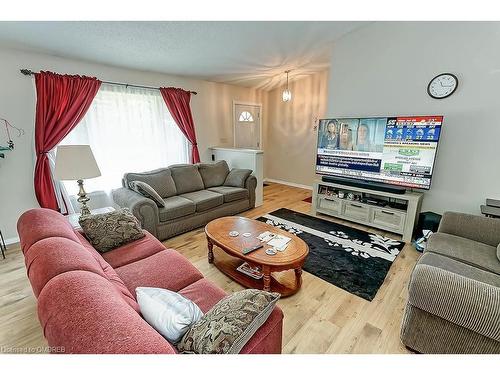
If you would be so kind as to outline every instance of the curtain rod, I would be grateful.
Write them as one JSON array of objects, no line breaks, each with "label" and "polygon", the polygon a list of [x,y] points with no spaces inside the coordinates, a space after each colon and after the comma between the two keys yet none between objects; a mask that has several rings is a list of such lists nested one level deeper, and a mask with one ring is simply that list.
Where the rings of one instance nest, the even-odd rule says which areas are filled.
[{"label": "curtain rod", "polygon": [[[122,86],[129,87],[143,88],[147,89],[158,90],[160,89],[157,87],[139,85],[129,84],[116,82],[106,81],[101,81],[101,82],[106,84]],[[24,75],[28,76],[33,75],[36,73],[28,69],[20,69],[20,72]],[[191,94],[196,95],[198,93],[194,91],[190,91]]]}]

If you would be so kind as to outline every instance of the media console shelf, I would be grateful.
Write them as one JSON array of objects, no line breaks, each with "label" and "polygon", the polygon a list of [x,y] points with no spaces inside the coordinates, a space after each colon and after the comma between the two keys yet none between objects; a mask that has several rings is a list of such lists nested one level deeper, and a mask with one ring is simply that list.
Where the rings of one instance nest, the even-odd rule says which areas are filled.
[{"label": "media console shelf", "polygon": [[[402,240],[406,242],[411,241],[414,228],[420,209],[423,197],[423,193],[408,191],[402,195],[363,188],[316,180],[313,187],[312,214],[323,214],[362,224],[402,235]],[[353,194],[356,199],[347,199],[349,193]],[[339,192],[344,193],[344,198],[339,197]]]}]

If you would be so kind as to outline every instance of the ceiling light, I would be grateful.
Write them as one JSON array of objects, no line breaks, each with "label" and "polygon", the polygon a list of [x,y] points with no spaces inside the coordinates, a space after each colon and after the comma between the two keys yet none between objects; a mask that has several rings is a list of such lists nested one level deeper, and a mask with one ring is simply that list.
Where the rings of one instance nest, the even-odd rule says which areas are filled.
[{"label": "ceiling light", "polygon": [[292,97],[292,94],[289,88],[289,74],[290,70],[286,70],[288,71],[285,71],[287,77],[287,81],[286,88],[283,92],[282,95],[282,100],[285,102],[291,101]]}]

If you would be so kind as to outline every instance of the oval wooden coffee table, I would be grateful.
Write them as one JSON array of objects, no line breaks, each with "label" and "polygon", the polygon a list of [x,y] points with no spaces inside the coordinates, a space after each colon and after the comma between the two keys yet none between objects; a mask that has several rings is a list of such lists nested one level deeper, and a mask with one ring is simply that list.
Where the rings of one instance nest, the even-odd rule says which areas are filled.
[{"label": "oval wooden coffee table", "polygon": [[[296,236],[260,221],[246,218],[245,217],[223,217],[212,221],[206,225],[205,230],[208,243],[208,261],[213,264],[222,272],[245,287],[277,292],[284,296],[292,295],[298,291],[302,282],[302,267],[309,252],[309,248],[305,242]],[[266,255],[265,250],[271,247],[264,242],[264,247],[245,255],[241,252],[244,249],[261,243],[257,236],[266,231],[282,235],[292,238],[286,249],[274,255]],[[240,272],[236,268],[244,262],[260,268],[263,275],[262,279],[255,279]],[[229,237],[229,231],[239,231],[239,237]],[[242,234],[247,232],[252,234],[245,238]]]}]

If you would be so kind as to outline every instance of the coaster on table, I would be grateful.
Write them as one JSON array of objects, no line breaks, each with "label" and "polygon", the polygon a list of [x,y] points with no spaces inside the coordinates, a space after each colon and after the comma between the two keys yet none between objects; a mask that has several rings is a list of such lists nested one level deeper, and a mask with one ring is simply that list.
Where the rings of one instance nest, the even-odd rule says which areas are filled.
[{"label": "coaster on table", "polygon": [[269,249],[265,249],[267,250],[265,251],[267,255],[276,255],[277,253],[277,251],[273,248],[267,248]]},{"label": "coaster on table", "polygon": [[250,237],[251,235],[251,233],[247,232],[246,232],[241,235],[244,237]]},{"label": "coaster on table", "polygon": [[230,231],[229,234],[230,237],[237,237],[239,234],[239,232],[235,231]]}]

